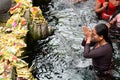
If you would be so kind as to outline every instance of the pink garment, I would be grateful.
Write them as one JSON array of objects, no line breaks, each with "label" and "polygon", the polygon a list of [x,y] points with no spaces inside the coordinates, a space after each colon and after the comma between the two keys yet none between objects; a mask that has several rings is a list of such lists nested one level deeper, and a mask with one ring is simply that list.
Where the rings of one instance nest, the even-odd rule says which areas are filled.
[{"label": "pink garment", "polygon": [[115,18],[112,19],[116,22],[116,25],[119,29],[120,27],[120,13],[118,14],[117,15]]}]

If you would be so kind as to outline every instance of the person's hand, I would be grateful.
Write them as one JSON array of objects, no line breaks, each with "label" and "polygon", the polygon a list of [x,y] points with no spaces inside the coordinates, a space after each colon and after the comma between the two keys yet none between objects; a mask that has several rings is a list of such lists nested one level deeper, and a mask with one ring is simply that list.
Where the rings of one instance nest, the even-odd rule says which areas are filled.
[{"label": "person's hand", "polygon": [[120,6],[120,1],[116,1],[115,7],[116,6]]},{"label": "person's hand", "polygon": [[104,2],[103,5],[104,9],[105,8],[108,6],[108,2]]},{"label": "person's hand", "polygon": [[109,29],[111,26],[111,24],[110,23],[106,23],[106,25]]},{"label": "person's hand", "polygon": [[92,37],[92,30],[90,30],[86,32],[86,38],[89,39],[87,38],[91,39]]},{"label": "person's hand", "polygon": [[85,26],[83,26],[82,30],[83,30],[85,37],[86,42],[89,43],[90,43],[90,42],[92,38],[92,30]]},{"label": "person's hand", "polygon": [[85,34],[87,34],[86,37],[86,43],[88,43],[88,44],[91,42],[92,38],[92,30],[90,30]]},{"label": "person's hand", "polygon": [[82,32],[83,31],[85,36],[86,36],[88,31],[90,30],[87,26],[83,26],[82,28]]},{"label": "person's hand", "polygon": [[79,3],[83,0],[72,0],[73,3]]}]

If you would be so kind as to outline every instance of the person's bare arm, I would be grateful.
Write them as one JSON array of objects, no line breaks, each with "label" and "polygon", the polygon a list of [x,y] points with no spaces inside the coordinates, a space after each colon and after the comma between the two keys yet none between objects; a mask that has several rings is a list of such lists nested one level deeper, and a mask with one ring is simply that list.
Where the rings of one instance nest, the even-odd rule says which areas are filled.
[{"label": "person's bare arm", "polygon": [[106,24],[109,29],[116,21],[116,17],[114,18],[109,22]]},{"label": "person's bare arm", "polygon": [[108,4],[108,2],[104,2],[102,6],[102,4],[103,3],[99,2],[99,0],[96,0],[95,11],[96,13],[100,13],[101,11],[105,10]]},{"label": "person's bare arm", "polygon": [[116,6],[120,6],[120,1],[119,0],[115,2],[117,3]]}]

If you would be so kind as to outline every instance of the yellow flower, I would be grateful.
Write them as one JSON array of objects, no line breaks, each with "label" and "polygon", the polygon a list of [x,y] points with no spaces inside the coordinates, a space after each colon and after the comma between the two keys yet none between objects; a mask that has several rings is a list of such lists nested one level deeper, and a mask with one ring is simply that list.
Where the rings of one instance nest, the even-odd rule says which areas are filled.
[{"label": "yellow flower", "polygon": [[16,3],[17,1],[17,3],[21,1],[19,0],[15,0]]},{"label": "yellow flower", "polygon": [[15,21],[13,19],[9,19],[7,23],[11,23],[11,24]]}]

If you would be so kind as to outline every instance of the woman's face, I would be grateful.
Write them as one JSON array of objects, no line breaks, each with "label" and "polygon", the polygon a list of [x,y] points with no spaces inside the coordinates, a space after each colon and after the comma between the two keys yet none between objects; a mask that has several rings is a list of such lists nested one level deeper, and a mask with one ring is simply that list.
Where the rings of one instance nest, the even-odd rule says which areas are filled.
[{"label": "woman's face", "polygon": [[97,42],[101,41],[101,36],[98,35],[95,28],[93,30],[93,37],[95,42]]}]

